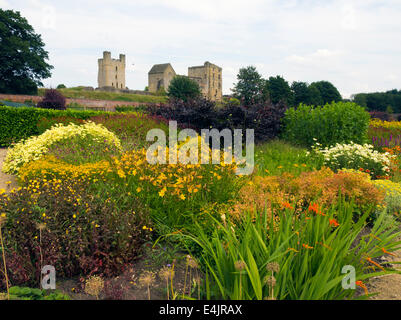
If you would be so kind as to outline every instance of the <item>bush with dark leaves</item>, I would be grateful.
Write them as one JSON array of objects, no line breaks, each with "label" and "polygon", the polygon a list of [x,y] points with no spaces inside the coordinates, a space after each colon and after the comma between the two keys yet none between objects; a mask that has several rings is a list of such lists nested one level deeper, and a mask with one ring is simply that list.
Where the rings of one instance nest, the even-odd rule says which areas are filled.
[{"label": "bush with dark leaves", "polygon": [[44,98],[37,105],[38,108],[50,109],[61,110],[66,110],[66,98],[58,91],[54,89],[48,89],[50,90],[46,90]]}]

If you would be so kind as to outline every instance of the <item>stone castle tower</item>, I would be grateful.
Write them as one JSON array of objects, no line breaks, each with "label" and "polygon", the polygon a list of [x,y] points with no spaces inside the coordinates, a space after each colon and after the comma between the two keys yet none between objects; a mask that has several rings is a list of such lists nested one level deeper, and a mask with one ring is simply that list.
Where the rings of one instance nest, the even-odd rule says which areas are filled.
[{"label": "stone castle tower", "polygon": [[126,63],[126,58],[124,54],[120,54],[119,59],[111,59],[111,52],[105,51],[103,54],[103,58],[98,60],[98,88],[110,87],[118,89],[126,89],[125,75]]},{"label": "stone castle tower", "polygon": [[222,68],[207,61],[203,66],[188,67],[188,77],[197,82],[201,89],[202,94],[207,98],[214,101],[218,101],[222,100]]}]

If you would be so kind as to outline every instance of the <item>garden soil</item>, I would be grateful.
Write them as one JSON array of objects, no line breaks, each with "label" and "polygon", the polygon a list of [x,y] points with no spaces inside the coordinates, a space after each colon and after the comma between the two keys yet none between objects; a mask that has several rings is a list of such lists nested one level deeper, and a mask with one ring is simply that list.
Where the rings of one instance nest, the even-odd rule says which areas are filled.
[{"label": "garden soil", "polygon": [[[374,278],[369,281],[368,287],[369,293],[380,293],[370,299],[373,300],[401,300],[401,274],[394,274],[392,275],[387,275]],[[385,255],[385,261],[381,261],[389,265],[390,263],[394,268],[401,271],[401,265],[397,264],[391,264],[392,262],[401,262],[401,250],[397,250],[399,251],[394,252],[394,256]]]},{"label": "garden soil", "polygon": [[[7,191],[11,189],[16,186],[16,182],[14,177],[3,173],[1,170],[3,165],[3,162],[5,158],[7,153],[7,149],[1,148],[0,149],[0,189],[4,189]],[[11,185],[6,183],[10,181],[11,181]]]}]

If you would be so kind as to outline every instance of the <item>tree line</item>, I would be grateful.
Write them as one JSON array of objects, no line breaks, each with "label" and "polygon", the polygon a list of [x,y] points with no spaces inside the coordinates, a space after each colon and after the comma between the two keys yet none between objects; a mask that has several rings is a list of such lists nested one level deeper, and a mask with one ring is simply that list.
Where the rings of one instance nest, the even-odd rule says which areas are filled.
[{"label": "tree line", "polygon": [[401,90],[394,89],[389,91],[384,92],[366,93],[361,93],[353,95],[352,98],[353,101],[361,106],[366,107],[368,111],[380,111],[390,113],[401,113]]},{"label": "tree line", "polygon": [[341,95],[336,87],[331,83],[327,81],[320,81],[309,84],[307,82],[295,81],[290,85],[282,76],[271,77],[264,79],[254,66],[249,66],[244,68],[241,68],[237,76],[237,82],[232,90],[235,98],[239,99],[243,105],[250,105],[265,101],[270,101],[275,104],[282,102],[289,106],[297,106],[302,103],[308,105],[323,105],[327,103],[342,101]]}]

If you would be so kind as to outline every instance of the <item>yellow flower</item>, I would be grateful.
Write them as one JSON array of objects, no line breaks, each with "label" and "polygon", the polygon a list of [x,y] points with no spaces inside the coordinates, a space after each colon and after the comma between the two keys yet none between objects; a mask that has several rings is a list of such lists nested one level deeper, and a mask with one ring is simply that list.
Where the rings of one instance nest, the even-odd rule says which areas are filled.
[{"label": "yellow flower", "polygon": [[139,187],[136,189],[137,193],[139,193],[143,190]]},{"label": "yellow flower", "polygon": [[76,219],[76,215],[74,213],[73,218]]},{"label": "yellow flower", "polygon": [[181,194],[180,199],[185,200],[186,199],[185,195]]},{"label": "yellow flower", "polygon": [[159,196],[161,197],[165,197],[164,196],[167,190],[165,187],[159,192]]}]

